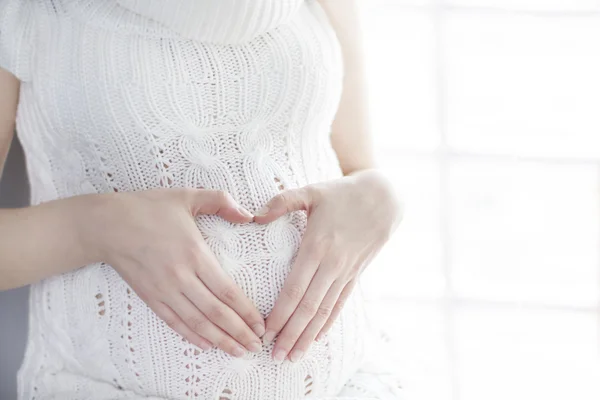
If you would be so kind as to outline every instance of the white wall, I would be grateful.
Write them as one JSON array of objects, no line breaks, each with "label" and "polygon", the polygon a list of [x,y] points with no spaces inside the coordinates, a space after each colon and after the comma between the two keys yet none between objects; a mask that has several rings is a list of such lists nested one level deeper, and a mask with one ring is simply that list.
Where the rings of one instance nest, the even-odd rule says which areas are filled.
[{"label": "white wall", "polygon": [[600,0],[364,0],[363,4],[372,93],[374,122],[379,158],[408,202],[405,222],[391,244],[368,272],[367,292],[384,302],[374,307],[396,342],[396,366],[415,399],[459,400],[532,399],[600,399],[599,316],[600,278]]}]

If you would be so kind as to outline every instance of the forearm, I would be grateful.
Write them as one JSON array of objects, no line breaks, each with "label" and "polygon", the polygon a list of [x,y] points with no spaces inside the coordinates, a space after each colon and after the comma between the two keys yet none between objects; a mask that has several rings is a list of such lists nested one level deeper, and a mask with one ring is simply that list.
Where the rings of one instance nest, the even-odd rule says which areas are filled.
[{"label": "forearm", "polygon": [[35,282],[46,277],[65,272],[99,260],[94,259],[94,252],[84,248],[84,233],[78,225],[83,219],[79,217],[87,212],[99,200],[98,195],[89,195],[54,201],[37,206],[15,209],[6,209],[0,210],[0,290],[13,288]]},{"label": "forearm", "polygon": [[332,133],[331,140],[345,175],[361,170],[375,167],[368,108],[368,98],[365,72],[363,48],[358,9],[355,0],[319,0],[322,6],[326,12],[340,42],[344,64],[343,90],[338,110],[332,126]]}]

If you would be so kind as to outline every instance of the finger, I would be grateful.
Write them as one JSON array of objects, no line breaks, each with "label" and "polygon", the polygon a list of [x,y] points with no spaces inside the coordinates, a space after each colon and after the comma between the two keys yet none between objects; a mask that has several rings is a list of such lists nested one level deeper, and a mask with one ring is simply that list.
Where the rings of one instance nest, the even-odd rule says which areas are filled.
[{"label": "finger", "polygon": [[318,311],[301,334],[289,354],[289,358],[292,362],[296,362],[300,361],[311,345],[322,328],[328,320],[339,297],[345,286],[345,283],[341,281],[336,281],[330,288],[323,300]]},{"label": "finger", "polygon": [[238,343],[213,323],[201,312],[182,294],[168,304],[173,310],[190,329],[205,338],[219,348],[229,354],[235,357],[242,357],[246,354],[246,350]]},{"label": "finger", "polygon": [[215,296],[239,315],[258,337],[262,337],[265,331],[265,323],[262,316],[250,300],[223,269],[219,264],[217,259],[204,242],[201,242],[202,249],[201,254],[201,258],[198,263],[197,270],[197,276],[212,293]]},{"label": "finger", "polygon": [[335,321],[338,317],[342,310],[346,301],[354,288],[356,286],[357,280],[353,279],[346,284],[333,308],[332,312],[327,321],[315,339],[318,341],[328,332]]},{"label": "finger", "polygon": [[[332,311],[322,307],[323,300],[333,284],[336,276],[332,276],[330,265],[325,264],[321,266],[314,276],[307,291],[283,329],[277,339],[273,351],[273,359],[278,362],[283,361],[293,347],[312,319],[317,315],[329,315]],[[302,354],[297,353],[295,357],[301,358]]]},{"label": "finger", "polygon": [[256,353],[262,351],[262,344],[259,338],[248,326],[237,313],[214,296],[202,282],[197,279],[190,279],[186,285],[184,294],[208,319],[223,330],[238,342],[244,346],[250,351]]},{"label": "finger", "polygon": [[174,311],[167,305],[161,302],[150,303],[151,309],[172,329],[179,334],[189,342],[206,351],[210,350],[213,346],[212,343],[205,338],[192,331]]},{"label": "finger", "polygon": [[192,213],[195,217],[200,214],[216,214],[230,222],[237,223],[245,223],[253,221],[253,216],[249,211],[242,207],[234,200],[230,194],[224,191],[200,189],[194,191],[191,201],[192,207]]},{"label": "finger", "polygon": [[284,215],[294,211],[304,210],[309,211],[312,204],[313,203],[312,192],[306,188],[286,190],[272,198],[262,209],[255,213],[254,221],[261,224],[269,223]]},{"label": "finger", "polygon": [[322,257],[323,251],[318,244],[310,240],[310,234],[308,231],[304,239],[301,243],[296,259],[273,309],[268,317],[266,321],[266,332],[263,338],[263,343],[270,343],[275,337],[283,328],[299,304],[307,290],[313,277],[317,270]]}]

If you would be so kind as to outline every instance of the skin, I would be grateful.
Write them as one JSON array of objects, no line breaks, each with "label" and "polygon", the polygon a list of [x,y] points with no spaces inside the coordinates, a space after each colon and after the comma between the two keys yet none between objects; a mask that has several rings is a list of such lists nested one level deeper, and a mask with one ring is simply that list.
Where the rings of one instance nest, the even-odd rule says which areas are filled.
[{"label": "skin", "polygon": [[306,211],[308,215],[307,228],[290,273],[287,278],[279,298],[267,319],[267,331],[262,340],[268,342],[278,335],[273,352],[273,359],[280,362],[287,357],[294,362],[301,360],[311,344],[319,335],[324,335],[331,327],[355,285],[360,274],[387,241],[400,220],[399,208],[386,180],[376,170],[363,170],[337,180],[307,186],[283,192],[270,201],[263,215],[255,217],[256,222],[266,224],[290,212]]},{"label": "skin", "polygon": [[320,339],[331,328],[356,284],[360,274],[387,241],[401,219],[400,204],[384,177],[376,171],[369,125],[363,49],[361,37],[357,0],[319,0],[335,31],[341,46],[344,63],[344,76],[343,91],[338,111],[332,127],[331,141],[345,176],[340,179],[282,192],[271,200],[255,217],[256,222],[266,224],[290,212],[304,210],[308,216],[308,225],[294,263],[277,302],[267,319],[263,342],[270,342],[277,338],[273,350],[273,359],[278,362],[288,359],[293,362],[300,361],[315,339]]},{"label": "skin", "polygon": [[[345,65],[344,87],[339,109],[332,127],[332,143],[345,176],[340,179],[283,192],[274,198],[255,217],[243,209],[225,192],[189,189],[161,189],[142,192],[98,194],[72,197],[25,208],[0,210],[0,291],[20,286],[97,262],[106,262],[114,268],[149,307],[172,328],[193,344],[205,349],[215,346],[238,358],[247,351],[260,351],[260,336],[266,342],[276,339],[273,355],[275,361],[300,360],[316,337],[324,335],[332,325],[356,283],[359,274],[383,245],[400,220],[399,206],[386,180],[375,170],[369,129],[357,8],[354,0],[319,0],[328,15],[340,41]],[[281,295],[265,323],[253,304],[224,272],[197,230],[193,217],[203,214],[216,214],[233,223],[269,223],[287,213],[302,210],[308,213],[308,226],[303,241]],[[0,68],[0,171],[13,138],[18,100],[19,80]]]},{"label": "skin", "polygon": [[[260,337],[264,332],[264,320],[253,304],[224,272],[208,248],[195,224],[194,217],[201,214],[216,214],[231,222],[244,223],[252,221],[253,216],[237,204],[228,194],[218,191],[186,189],[162,189],[141,192],[88,195],[53,201],[32,207],[0,210],[0,290],[13,288],[97,262],[108,262],[161,319],[190,342],[203,349],[216,346],[235,357],[243,356],[247,350],[261,351]],[[0,164],[4,163],[14,130],[19,83],[15,76],[0,69],[0,152],[3,156]]]},{"label": "skin", "polygon": [[367,97],[358,9],[356,0],[319,0],[333,27],[341,45],[345,70],[341,102],[333,124],[331,141],[345,176],[340,179],[283,192],[272,199],[255,217],[256,223],[269,223],[287,213],[302,210],[307,212],[308,222],[302,243],[281,294],[267,320],[263,342],[270,342],[277,336],[273,351],[273,360],[280,362],[287,358],[293,362],[300,361],[316,338],[321,338],[331,327],[356,284],[358,276],[380,250],[401,220],[400,202],[395,197],[390,184],[375,169],[366,101]]}]

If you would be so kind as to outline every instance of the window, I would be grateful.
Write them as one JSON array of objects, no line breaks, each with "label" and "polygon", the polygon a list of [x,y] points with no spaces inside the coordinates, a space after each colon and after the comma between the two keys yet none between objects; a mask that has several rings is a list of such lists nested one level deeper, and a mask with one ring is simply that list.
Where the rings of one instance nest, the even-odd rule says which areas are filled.
[{"label": "window", "polygon": [[395,364],[412,399],[465,400],[546,399],[600,399],[600,6],[598,0],[364,0],[363,11],[374,132],[379,161],[397,185],[406,203],[406,216],[399,231],[364,277],[364,290],[373,302],[372,311],[392,336],[397,356]]}]

